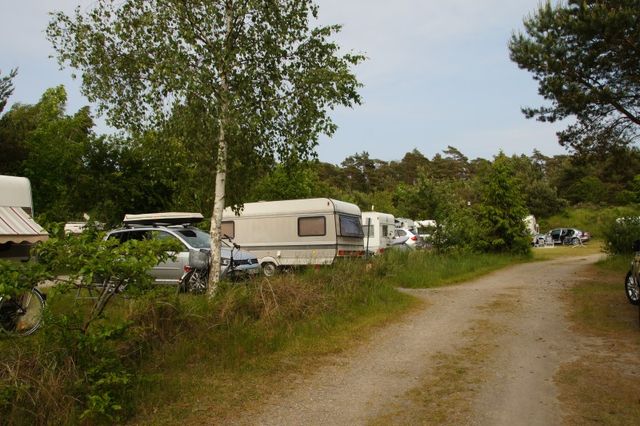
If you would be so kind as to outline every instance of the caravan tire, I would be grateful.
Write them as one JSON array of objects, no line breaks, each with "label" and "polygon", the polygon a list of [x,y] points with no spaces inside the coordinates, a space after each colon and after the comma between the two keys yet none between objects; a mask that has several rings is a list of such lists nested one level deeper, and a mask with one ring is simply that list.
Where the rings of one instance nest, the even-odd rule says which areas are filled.
[{"label": "caravan tire", "polygon": [[266,277],[270,277],[274,276],[277,271],[277,268],[275,264],[271,262],[267,262],[262,264],[262,269],[263,273]]}]

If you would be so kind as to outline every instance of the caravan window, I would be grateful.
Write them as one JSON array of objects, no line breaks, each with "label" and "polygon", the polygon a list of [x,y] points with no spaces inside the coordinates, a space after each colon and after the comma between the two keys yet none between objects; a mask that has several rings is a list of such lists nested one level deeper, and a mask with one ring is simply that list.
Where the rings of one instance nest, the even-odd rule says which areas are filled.
[{"label": "caravan window", "polygon": [[340,231],[340,235],[348,237],[356,237],[363,238],[364,236],[361,223],[359,217],[353,216],[339,215]]},{"label": "caravan window", "polygon": [[324,215],[319,217],[306,217],[298,218],[298,236],[322,236],[326,235],[326,223]]},{"label": "caravan window", "polygon": [[363,232],[365,237],[369,236],[371,238],[375,237],[375,229],[374,225],[363,225]]},{"label": "caravan window", "polygon": [[222,236],[227,235],[233,239],[234,237],[235,239],[235,223],[232,221],[223,221],[221,224],[221,232]]}]

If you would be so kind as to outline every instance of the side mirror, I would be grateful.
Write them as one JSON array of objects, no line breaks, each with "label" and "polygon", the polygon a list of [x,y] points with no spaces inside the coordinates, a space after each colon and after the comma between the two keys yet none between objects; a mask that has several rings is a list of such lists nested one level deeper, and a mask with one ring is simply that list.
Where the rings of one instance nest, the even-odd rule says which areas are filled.
[{"label": "side mirror", "polygon": [[640,240],[635,240],[633,243],[633,249],[635,252],[639,252],[640,250]]}]

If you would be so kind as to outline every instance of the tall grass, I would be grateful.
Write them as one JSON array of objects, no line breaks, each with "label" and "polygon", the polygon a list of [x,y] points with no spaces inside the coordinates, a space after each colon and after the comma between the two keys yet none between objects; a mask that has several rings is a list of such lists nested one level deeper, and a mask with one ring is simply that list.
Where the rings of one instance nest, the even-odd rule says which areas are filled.
[{"label": "tall grass", "polygon": [[390,285],[408,288],[432,288],[466,281],[511,264],[527,260],[528,257],[504,254],[485,254],[468,252],[440,254],[432,252],[420,251],[398,251],[387,253],[386,257],[380,261],[380,267],[385,271],[384,280]]},{"label": "tall grass", "polygon": [[[278,391],[289,376],[316,367],[324,355],[342,351],[367,338],[370,330],[396,318],[420,302],[399,291],[395,287],[435,287],[466,280],[521,259],[508,256],[465,254],[438,255],[426,252],[389,252],[383,257],[372,259],[351,259],[329,267],[315,268],[234,284],[226,283],[221,286],[215,298],[162,292],[155,292],[145,297],[128,299],[121,295],[98,326],[124,324],[117,334],[110,336],[106,348],[118,357],[105,359],[118,368],[118,380],[128,380],[124,403],[109,400],[97,402],[119,405],[119,421],[133,415],[135,423],[174,424],[178,422],[205,423],[218,422],[267,394]],[[109,417],[81,417],[90,403],[83,394],[82,378],[92,373],[72,363],[65,341],[54,328],[65,325],[49,323],[35,338],[16,341],[0,341],[4,367],[0,367],[0,414],[10,424],[42,424],[58,421],[69,424],[81,422],[109,422]],[[50,305],[63,312],[82,302],[68,295],[60,299],[52,298]],[[109,367],[98,357],[102,369]],[[109,384],[117,392],[119,383]]]}]

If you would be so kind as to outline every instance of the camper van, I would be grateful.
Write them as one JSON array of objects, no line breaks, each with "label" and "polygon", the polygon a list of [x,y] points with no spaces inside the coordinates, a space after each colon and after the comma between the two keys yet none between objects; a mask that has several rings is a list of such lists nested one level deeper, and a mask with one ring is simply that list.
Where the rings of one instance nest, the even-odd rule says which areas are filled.
[{"label": "camper van", "polygon": [[238,216],[231,208],[226,208],[223,213],[222,234],[230,237],[244,249],[254,253],[258,258],[265,275],[269,276],[274,274],[278,268],[285,266],[331,264],[337,257],[360,256],[364,254],[363,235],[360,209],[354,204],[326,198],[246,203]]},{"label": "camper van", "polygon": [[0,175],[0,258],[15,260],[28,260],[30,247],[36,242],[46,240],[48,236],[47,232],[33,220],[33,206],[31,188],[29,178]]},{"label": "camper van", "polygon": [[366,250],[370,253],[379,254],[383,253],[390,244],[395,235],[395,219],[393,215],[385,213],[375,212],[362,212],[362,218],[365,250]]}]

